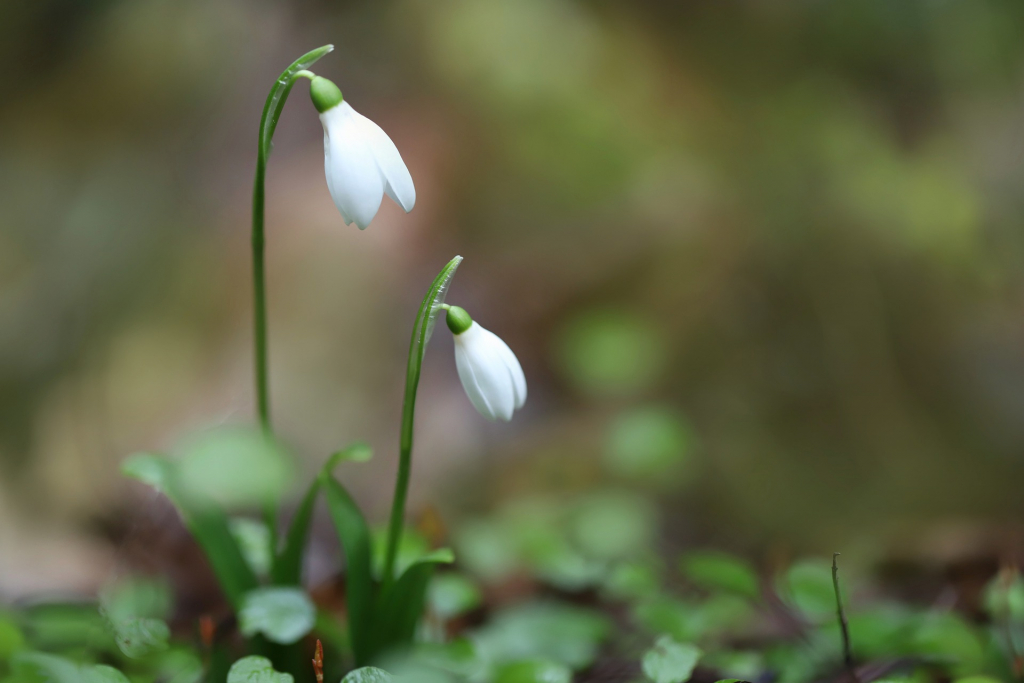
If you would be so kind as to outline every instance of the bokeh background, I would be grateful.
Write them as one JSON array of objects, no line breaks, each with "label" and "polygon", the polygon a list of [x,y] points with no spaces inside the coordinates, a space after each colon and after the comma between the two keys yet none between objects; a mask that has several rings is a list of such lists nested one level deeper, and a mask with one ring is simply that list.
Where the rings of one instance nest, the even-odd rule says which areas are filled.
[{"label": "bokeh background", "polygon": [[1024,467],[1024,4],[1010,0],[691,1],[465,0],[355,2],[204,0],[9,0],[0,5],[0,60],[6,65],[0,105],[0,599],[94,591],[120,562],[134,523],[162,503],[119,475],[119,461],[140,449],[167,448],[193,429],[253,421],[249,247],[250,197],[260,111],[273,79],[298,55],[327,42],[337,46],[314,70],[337,81],[351,105],[390,132],[416,179],[419,203],[409,216],[388,201],[365,233],[344,225],[325,188],[320,124],[300,82],[279,125],[267,180],[271,383],[276,426],[308,474],[339,446],[361,437],[375,446],[374,462],[342,468],[342,475],[377,522],[390,506],[407,347],[415,310],[433,276],[454,253],[466,258],[448,296],[514,348],[529,378],[530,401],[511,424],[488,424],[474,412],[457,381],[450,337],[441,327],[429,350],[420,391],[412,509],[446,527],[519,501],[607,491],[608,509],[656,516],[663,544],[707,543],[772,557],[837,550],[858,558],[1020,547]]}]

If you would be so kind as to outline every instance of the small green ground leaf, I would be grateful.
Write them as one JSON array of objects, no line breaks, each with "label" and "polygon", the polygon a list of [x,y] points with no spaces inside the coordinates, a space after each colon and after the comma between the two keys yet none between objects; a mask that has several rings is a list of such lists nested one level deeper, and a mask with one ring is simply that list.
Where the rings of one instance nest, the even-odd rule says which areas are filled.
[{"label": "small green ground leaf", "polygon": [[175,450],[179,458],[176,464],[176,486],[183,495],[200,502],[211,502],[226,508],[259,506],[278,501],[286,491],[291,481],[293,473],[291,460],[282,445],[259,429],[241,426],[221,427],[196,434],[182,442]]},{"label": "small green ground leaf", "polygon": [[681,567],[683,574],[696,585],[707,590],[719,590],[738,594],[751,599],[757,598],[760,593],[758,577],[752,566],[744,560],[729,554],[713,551],[700,551],[687,554],[682,558]]},{"label": "small green ground leaf", "polygon": [[375,667],[363,667],[350,672],[343,678],[341,683],[392,683],[394,677],[386,671]]},{"label": "small green ground leaf", "polygon": [[147,618],[131,618],[110,622],[114,635],[115,641],[123,654],[131,659],[139,659],[153,652],[167,649],[170,631],[166,623],[159,619]]},{"label": "small green ground leaf", "polygon": [[428,587],[428,601],[432,611],[442,620],[446,620],[476,608],[480,604],[482,597],[479,587],[469,578],[457,573],[449,572],[433,577]]},{"label": "small green ground leaf", "polygon": [[600,644],[610,632],[610,624],[604,616],[586,609],[554,603],[529,603],[510,608],[500,613],[488,624],[470,636],[480,657],[493,662],[507,662],[528,659],[544,659],[564,664],[575,670],[584,668],[594,661]]},{"label": "small green ground leaf", "polygon": [[572,671],[565,665],[545,660],[534,659],[508,663],[499,667],[494,678],[494,683],[570,683],[572,679]]},{"label": "small green ground leaf", "polygon": [[272,563],[271,540],[270,531],[266,524],[260,521],[242,517],[230,519],[229,526],[232,534],[248,565],[257,576],[264,577],[269,575]]},{"label": "small green ground leaf", "polygon": [[621,491],[610,491],[590,495],[581,500],[573,511],[571,529],[572,538],[587,557],[604,560],[619,559],[635,556],[651,547],[656,529],[656,514],[650,502],[641,496]]},{"label": "small green ground leaf", "polygon": [[40,680],[44,683],[129,683],[129,679],[123,673],[109,666],[80,663],[52,654],[36,652],[24,652],[18,654],[13,661],[15,675],[24,677],[31,681]]},{"label": "small green ground leaf", "polygon": [[690,429],[682,417],[669,407],[656,405],[633,409],[618,416],[609,424],[604,449],[604,464],[610,472],[619,476],[660,484],[678,486],[686,469],[692,448],[693,437]]},{"label": "small green ground leaf", "polygon": [[24,635],[18,625],[12,620],[0,614],[0,662],[6,661],[17,652],[25,648],[26,643]]},{"label": "small green ground leaf", "polygon": [[655,683],[683,683],[689,680],[696,665],[703,652],[695,645],[688,643],[680,643],[667,636],[662,636],[656,643],[654,647],[645,652],[642,659],[642,668],[645,675]]},{"label": "small green ground leaf", "polygon": [[[805,560],[796,563],[785,572],[780,582],[780,594],[790,604],[810,616],[828,618],[834,616],[836,607],[834,586],[832,581],[831,564],[822,561]],[[841,592],[846,593],[845,589]]]},{"label": "small green ground leaf", "polygon": [[256,656],[249,656],[238,660],[232,665],[228,673],[226,683],[294,683],[293,675],[278,672],[274,669],[270,660],[264,657]]},{"label": "small green ground leaf", "polygon": [[239,615],[240,629],[245,636],[252,636],[260,632],[270,641],[281,644],[293,644],[311,631],[316,621],[316,609],[308,595],[302,589],[289,587],[267,587],[254,590],[245,595]]}]

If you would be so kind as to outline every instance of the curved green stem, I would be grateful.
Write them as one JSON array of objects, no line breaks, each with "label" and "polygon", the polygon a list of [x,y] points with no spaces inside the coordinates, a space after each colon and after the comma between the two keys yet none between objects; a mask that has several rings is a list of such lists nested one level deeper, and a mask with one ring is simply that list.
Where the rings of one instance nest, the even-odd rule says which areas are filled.
[{"label": "curved green stem", "polygon": [[309,73],[304,70],[333,49],[333,45],[326,45],[303,55],[284,71],[271,89],[264,107],[259,128],[258,149],[253,195],[252,224],[252,246],[254,297],[254,358],[257,401],[257,414],[262,428],[269,433],[272,429],[270,413],[268,367],[265,269],[265,182],[267,161],[270,154],[273,135],[288,95],[296,79]]},{"label": "curved green stem", "polygon": [[[251,246],[253,263],[254,325],[254,356],[257,415],[262,428],[266,434],[272,433],[269,393],[265,267],[265,187],[266,167],[271,149],[273,135],[287,98],[296,79],[309,73],[304,70],[333,49],[333,45],[326,45],[303,55],[284,71],[271,89],[263,110],[259,130],[257,159],[253,193]],[[277,521],[276,509],[269,505],[264,512],[265,521],[270,532],[271,547],[276,553],[277,543],[276,533]]]},{"label": "curved green stem", "polygon": [[402,532],[411,466],[415,405],[423,358],[438,314],[442,307],[449,283],[462,260],[462,256],[455,256],[441,271],[434,280],[419,309],[414,325],[410,347],[402,415],[398,473],[388,531],[387,548],[383,577],[384,586],[389,586],[395,578],[394,568]]}]

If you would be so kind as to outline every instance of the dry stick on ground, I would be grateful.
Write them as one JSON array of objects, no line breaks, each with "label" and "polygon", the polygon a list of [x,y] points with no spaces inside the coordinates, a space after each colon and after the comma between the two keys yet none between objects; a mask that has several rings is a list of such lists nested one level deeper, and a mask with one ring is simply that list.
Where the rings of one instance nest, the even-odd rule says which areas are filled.
[{"label": "dry stick on ground", "polygon": [[859,681],[853,661],[851,651],[848,624],[843,608],[839,584],[837,558],[841,553],[833,552],[832,572],[832,576],[837,608],[837,616],[840,625],[842,640],[844,664],[849,675],[855,683]]}]

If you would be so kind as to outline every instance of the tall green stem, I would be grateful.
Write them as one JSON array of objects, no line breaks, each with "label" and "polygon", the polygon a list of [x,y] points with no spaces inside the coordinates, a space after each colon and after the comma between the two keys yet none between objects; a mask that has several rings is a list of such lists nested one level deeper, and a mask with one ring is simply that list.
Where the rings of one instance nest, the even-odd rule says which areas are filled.
[{"label": "tall green stem", "polygon": [[414,324],[409,354],[401,424],[399,463],[392,509],[389,523],[387,547],[383,578],[386,587],[394,580],[394,569],[403,527],[407,495],[412,463],[412,457],[415,405],[423,358],[438,314],[443,304],[448,285],[462,260],[462,256],[455,256],[436,277],[422,302]]}]

